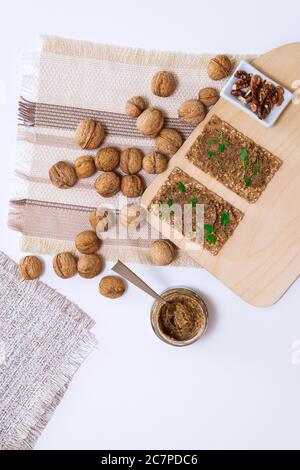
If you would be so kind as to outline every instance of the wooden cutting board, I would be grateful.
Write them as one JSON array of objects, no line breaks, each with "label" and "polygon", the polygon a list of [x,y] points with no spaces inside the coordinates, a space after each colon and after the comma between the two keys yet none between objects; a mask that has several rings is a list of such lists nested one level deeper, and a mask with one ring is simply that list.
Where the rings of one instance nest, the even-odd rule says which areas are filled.
[{"label": "wooden cutting board", "polygon": [[[290,104],[273,127],[267,129],[243,112],[221,98],[209,113],[204,121],[197,126],[181,148],[171,159],[167,171],[157,177],[144,193],[142,200],[142,206],[147,207],[174,167],[180,168],[246,214],[232,236],[226,243],[216,257],[200,247],[196,250],[187,250],[188,240],[172,240],[201,265],[247,302],[256,306],[270,306],[278,300],[300,274],[300,105]],[[282,160],[283,164],[256,203],[250,204],[187,160],[185,155],[213,113],[218,116],[271,152]],[[300,80],[300,43],[294,43],[277,48],[255,59],[252,64],[268,76],[292,91],[293,80]],[[151,217],[151,224],[159,229],[159,219]],[[162,232],[165,236],[169,235],[168,227],[163,225]]]}]

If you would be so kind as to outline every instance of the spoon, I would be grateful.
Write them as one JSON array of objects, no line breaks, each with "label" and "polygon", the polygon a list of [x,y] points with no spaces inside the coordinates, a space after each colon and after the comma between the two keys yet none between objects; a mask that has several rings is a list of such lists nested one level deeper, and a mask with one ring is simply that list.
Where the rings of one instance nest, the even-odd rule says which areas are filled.
[{"label": "spoon", "polygon": [[112,268],[112,270],[120,275],[140,289],[149,295],[162,304],[167,305],[169,303],[160,296],[141,279],[123,263],[119,260],[118,261]]}]

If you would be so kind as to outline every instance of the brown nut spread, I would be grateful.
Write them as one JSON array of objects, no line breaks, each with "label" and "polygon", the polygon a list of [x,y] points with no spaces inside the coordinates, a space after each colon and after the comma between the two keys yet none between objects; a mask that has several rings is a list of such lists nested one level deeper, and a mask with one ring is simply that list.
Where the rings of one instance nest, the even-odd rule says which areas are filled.
[{"label": "brown nut spread", "polygon": [[161,305],[158,314],[158,325],[162,333],[177,341],[186,341],[192,339],[199,331],[204,329],[206,324],[206,317],[203,309],[203,305],[199,302],[199,298],[196,296],[183,294],[175,289],[163,298],[168,301],[167,305]]}]

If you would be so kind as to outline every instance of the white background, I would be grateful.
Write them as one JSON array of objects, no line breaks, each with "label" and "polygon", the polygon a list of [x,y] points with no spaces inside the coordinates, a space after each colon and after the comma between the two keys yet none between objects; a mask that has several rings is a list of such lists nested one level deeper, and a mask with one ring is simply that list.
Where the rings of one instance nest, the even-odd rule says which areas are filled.
[{"label": "white background", "polygon": [[[209,329],[205,337],[193,346],[181,349],[173,348],[159,341],[152,332],[149,321],[150,300],[132,286],[124,298],[114,301],[104,300],[97,292],[97,280],[86,281],[77,279],[64,282],[53,275],[49,258],[45,257],[46,269],[43,280],[74,301],[96,320],[95,333],[99,341],[99,347],[79,370],[63,400],[37,444],[37,449],[199,449],[300,448],[300,367],[292,364],[292,343],[300,338],[299,279],[274,307],[259,309],[247,305],[202,269],[172,268],[159,268],[137,265],[133,268],[158,290],[182,284],[199,289],[207,300],[211,316]],[[68,1],[64,0],[24,1],[10,0],[1,6],[0,39],[0,122],[1,144],[0,189],[0,248],[17,261],[21,255],[18,246],[18,235],[6,228],[7,211],[14,154],[21,50],[38,50],[40,32],[119,45],[192,52],[229,52],[262,53],[282,44],[299,40],[300,3],[295,1],[252,1],[248,3],[232,1],[150,0]]]}]

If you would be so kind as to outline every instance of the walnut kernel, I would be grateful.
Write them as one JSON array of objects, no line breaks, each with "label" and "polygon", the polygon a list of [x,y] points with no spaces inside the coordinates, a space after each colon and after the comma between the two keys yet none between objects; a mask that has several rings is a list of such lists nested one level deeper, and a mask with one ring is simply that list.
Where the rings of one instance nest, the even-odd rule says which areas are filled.
[{"label": "walnut kernel", "polygon": [[87,230],[80,233],[76,236],[75,241],[75,245],[78,251],[79,251],[84,254],[92,254],[98,251],[98,250],[100,246],[100,240],[97,236],[95,232]]},{"label": "walnut kernel", "polygon": [[172,155],[176,153],[179,149],[183,143],[181,135],[175,130],[171,129],[163,128],[155,141],[157,149],[163,153],[167,154],[168,155]]},{"label": "walnut kernel", "polygon": [[193,99],[195,100],[188,100],[183,103],[180,107],[178,111],[178,115],[181,120],[186,123],[195,125],[200,123],[205,117],[206,112],[205,109],[204,105],[198,100]]},{"label": "walnut kernel", "polygon": [[132,118],[136,118],[146,109],[146,105],[145,101],[142,97],[138,96],[134,96],[134,97],[127,101],[126,105],[125,110],[128,116]]},{"label": "walnut kernel", "polygon": [[157,136],[162,128],[164,123],[164,118],[161,111],[155,108],[147,108],[137,119],[136,124],[138,129],[142,134],[153,138]]},{"label": "walnut kernel", "polygon": [[103,267],[103,263],[102,259],[99,255],[95,254],[88,254],[90,255],[85,255],[80,258],[77,265],[79,275],[84,278],[89,279],[96,277],[102,271]]},{"label": "walnut kernel", "polygon": [[99,290],[100,294],[106,297],[113,299],[115,299],[121,296],[122,296],[125,291],[126,287],[125,283],[122,278],[121,278],[117,276],[106,276],[101,279],[101,280],[99,284]]},{"label": "walnut kernel", "polygon": [[144,157],[143,162],[143,168],[147,173],[152,174],[157,174],[161,173],[166,170],[166,169],[168,165],[168,160],[166,156],[158,152],[153,151],[149,153]]},{"label": "walnut kernel", "polygon": [[140,176],[136,175],[126,175],[122,177],[121,184],[121,190],[124,196],[131,198],[139,197],[143,193],[144,187],[144,185],[143,181]]},{"label": "walnut kernel", "polygon": [[94,159],[92,156],[79,156],[75,161],[74,165],[76,173],[78,178],[87,178],[93,175],[96,171]]},{"label": "walnut kernel", "polygon": [[173,260],[175,255],[175,251],[173,246],[170,241],[166,240],[157,240],[152,243],[152,244],[150,248],[150,256],[152,260],[152,262],[156,265],[166,265],[170,264]]},{"label": "walnut kernel", "polygon": [[208,73],[209,77],[213,80],[220,80],[230,75],[232,64],[229,58],[225,55],[217,55],[217,56],[213,58],[209,61],[208,68]]},{"label": "walnut kernel", "polygon": [[120,156],[120,152],[117,148],[111,147],[106,147],[101,149],[97,152],[97,154],[95,160],[95,164],[97,169],[103,171],[113,171],[119,164]]},{"label": "walnut kernel", "polygon": [[76,274],[77,270],[77,261],[75,257],[72,253],[68,252],[64,252],[57,254],[53,259],[53,268],[56,274],[60,277],[64,279],[70,278],[74,276]]},{"label": "walnut kernel", "polygon": [[74,186],[78,180],[76,172],[74,168],[70,163],[63,161],[59,161],[52,166],[49,170],[49,177],[53,185],[61,189],[67,189]]},{"label": "walnut kernel", "polygon": [[86,149],[95,149],[99,147],[104,139],[105,134],[103,126],[99,123],[95,121],[91,120],[82,120],[79,124],[76,130],[75,138],[76,142],[81,148]]},{"label": "walnut kernel", "polygon": [[113,172],[107,172],[102,174],[95,180],[94,186],[97,192],[103,197],[111,197],[118,193],[120,189],[120,183],[121,185],[120,177],[119,175]]},{"label": "walnut kernel", "polygon": [[204,105],[208,107],[214,105],[219,99],[219,91],[214,88],[210,87],[206,87],[206,88],[201,89],[198,94],[198,98]]},{"label": "walnut kernel", "polygon": [[141,150],[137,148],[127,148],[121,152],[120,161],[120,167],[123,172],[127,174],[134,174],[138,173],[141,169],[142,168],[142,164],[143,154]]},{"label": "walnut kernel", "polygon": [[20,260],[19,265],[19,272],[22,279],[27,280],[33,280],[39,278],[42,273],[43,269],[43,265],[40,259],[35,256],[25,256]]},{"label": "walnut kernel", "polygon": [[157,96],[162,97],[167,97],[171,95],[175,90],[176,86],[176,81],[175,77],[171,72],[165,71],[160,71],[155,74],[152,79],[151,86],[152,93]]}]

